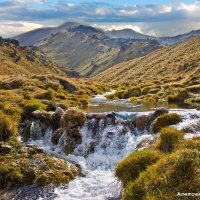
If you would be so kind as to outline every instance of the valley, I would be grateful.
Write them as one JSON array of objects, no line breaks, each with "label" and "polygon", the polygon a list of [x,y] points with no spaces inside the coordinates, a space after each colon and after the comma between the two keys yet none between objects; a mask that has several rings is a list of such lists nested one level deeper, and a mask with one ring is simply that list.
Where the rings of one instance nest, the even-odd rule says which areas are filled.
[{"label": "valley", "polygon": [[90,26],[72,22],[68,22],[60,26],[37,29],[17,36],[12,39],[0,39],[0,163],[0,199],[7,200],[13,199],[20,200],[28,199],[37,200],[119,200],[170,199],[178,200],[177,193],[182,192],[199,193],[200,125],[200,41],[199,31],[193,31],[189,33],[173,37],[154,37],[139,33],[129,29],[108,31]]}]

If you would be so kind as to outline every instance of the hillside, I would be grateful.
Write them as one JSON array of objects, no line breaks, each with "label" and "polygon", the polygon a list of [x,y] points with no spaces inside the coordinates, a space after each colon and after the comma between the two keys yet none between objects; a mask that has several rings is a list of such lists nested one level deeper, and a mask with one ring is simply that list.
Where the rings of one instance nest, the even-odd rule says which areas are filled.
[{"label": "hillside", "polygon": [[42,74],[52,73],[61,74],[65,74],[60,70],[58,69],[56,65],[47,59],[46,57],[38,48],[34,47],[23,47],[19,46],[18,41],[9,39],[6,39],[0,38],[0,58],[1,62],[0,75],[21,75],[21,74],[25,75]]},{"label": "hillside", "polygon": [[142,34],[134,32],[136,37],[129,39],[121,37],[119,38],[112,37],[109,33],[97,28],[91,27],[93,26],[84,25],[77,23],[69,22],[60,26],[52,28],[43,28],[34,30],[20,35],[13,38],[19,41],[21,45],[28,46],[32,45],[40,48],[48,57],[59,65],[59,67],[66,69],[74,70],[82,75],[87,76],[93,76],[114,65],[118,63],[123,61],[128,60],[142,56],[147,54],[154,50],[163,47],[158,42],[147,40],[147,36],[139,37]]},{"label": "hillside", "polygon": [[120,84],[127,83],[133,84],[150,80],[156,80],[161,79],[165,77],[172,78],[176,78],[180,76],[184,79],[188,76],[194,75],[195,76],[199,76],[200,72],[200,37],[197,37],[185,42],[158,50],[147,55],[141,58],[136,59],[118,64],[96,76],[95,79],[98,80],[102,80],[105,82],[109,82],[116,85]]}]

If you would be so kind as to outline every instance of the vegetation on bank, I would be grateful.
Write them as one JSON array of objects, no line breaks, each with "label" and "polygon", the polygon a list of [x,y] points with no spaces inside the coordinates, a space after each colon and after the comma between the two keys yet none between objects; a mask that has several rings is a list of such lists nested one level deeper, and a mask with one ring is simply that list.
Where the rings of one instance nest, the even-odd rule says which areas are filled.
[{"label": "vegetation on bank", "polygon": [[156,199],[168,199],[172,200],[179,199],[178,193],[199,193],[199,181],[200,175],[199,171],[200,165],[200,141],[199,137],[190,139],[184,139],[183,137],[184,133],[174,128],[166,127],[160,130],[160,135],[157,139],[157,143],[153,145],[146,149],[141,151],[135,152],[130,155],[118,164],[116,168],[116,176],[120,178],[124,186],[124,194],[122,199],[127,200],[131,200],[135,199],[139,200]]},{"label": "vegetation on bank", "polygon": [[176,104],[188,107],[195,108],[193,107],[200,108],[200,86],[199,88],[200,80],[198,74],[188,74],[186,77],[180,76],[177,78],[164,77],[164,78],[146,81],[137,82],[133,83],[127,83],[117,86],[114,83],[112,87],[117,91],[113,94],[107,95],[107,98],[115,100],[118,99],[126,99],[133,103],[153,106],[154,105],[166,103],[171,104]]}]

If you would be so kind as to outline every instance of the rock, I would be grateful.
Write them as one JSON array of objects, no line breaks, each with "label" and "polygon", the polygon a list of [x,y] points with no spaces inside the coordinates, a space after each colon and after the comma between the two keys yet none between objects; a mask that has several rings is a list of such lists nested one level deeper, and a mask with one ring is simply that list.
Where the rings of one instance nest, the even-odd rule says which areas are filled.
[{"label": "rock", "polygon": [[7,154],[8,154],[12,151],[12,147],[9,145],[1,143],[0,146],[0,153]]},{"label": "rock", "polygon": [[147,138],[144,138],[136,147],[136,149],[146,148],[155,143],[155,138],[151,137]]},{"label": "rock", "polygon": [[64,114],[64,110],[60,107],[57,107],[54,114],[56,115],[60,115],[60,116]]},{"label": "rock", "polygon": [[43,123],[49,126],[50,125],[51,125],[53,114],[54,116],[54,112],[51,111],[49,112],[37,110],[33,112],[32,111],[32,116],[33,116],[37,119],[38,119]]},{"label": "rock", "polygon": [[168,113],[168,110],[164,108],[161,108],[157,110],[153,113],[154,119],[155,119],[161,115]]},{"label": "rock", "polygon": [[60,129],[55,130],[52,135],[51,142],[55,145],[57,145],[61,137],[65,130],[62,128],[58,128]]},{"label": "rock", "polygon": [[61,118],[64,113],[64,110],[62,108],[58,107],[52,117],[51,125],[54,130],[55,130],[61,127]]},{"label": "rock", "polygon": [[31,121],[27,120],[21,125],[21,130],[20,135],[22,136],[22,140],[25,142],[29,140],[30,138],[30,133]]},{"label": "rock", "polygon": [[30,137],[35,140],[40,139],[41,139],[42,135],[43,137],[42,129],[40,121],[35,121],[31,123],[30,130]]},{"label": "rock", "polygon": [[142,130],[144,130],[146,127],[147,129],[148,119],[147,115],[139,115],[135,117],[134,122],[135,125],[137,129]]}]

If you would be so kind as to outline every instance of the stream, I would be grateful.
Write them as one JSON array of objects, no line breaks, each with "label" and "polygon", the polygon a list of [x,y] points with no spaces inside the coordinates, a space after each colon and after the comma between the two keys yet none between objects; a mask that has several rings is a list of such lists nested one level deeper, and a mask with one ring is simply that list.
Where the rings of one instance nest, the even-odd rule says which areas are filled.
[{"label": "stream", "polygon": [[[73,153],[67,156],[62,151],[63,140],[61,138],[57,146],[52,145],[51,142],[52,131],[50,128],[46,130],[44,137],[39,140],[33,141],[30,143],[43,147],[47,153],[56,155],[66,159],[77,162],[82,168],[83,176],[77,178],[66,186],[54,187],[53,186],[47,189],[37,189],[32,193],[26,191],[29,189],[23,189],[19,190],[16,199],[22,199],[45,200],[49,199],[60,200],[118,200],[122,191],[122,186],[120,182],[114,175],[114,170],[118,162],[120,161],[129,154],[137,149],[138,144],[145,139],[153,140],[155,136],[150,134],[147,130],[141,131],[133,127],[130,122],[137,114],[147,114],[154,111],[155,107],[148,111],[142,109],[141,105],[135,105],[123,100],[113,101],[105,99],[105,95],[98,95],[92,99],[89,106],[86,111],[92,115],[99,113],[109,117],[99,119],[95,118],[88,119],[82,129],[81,128],[82,143],[76,147]],[[181,114],[182,120],[176,127],[179,129],[187,130],[185,137],[189,138],[194,135],[200,135],[200,131],[196,126],[200,121],[200,111],[193,109],[170,109],[170,112],[175,112]],[[114,112],[115,112],[115,124],[112,123],[112,116],[110,119],[109,114]]]}]

